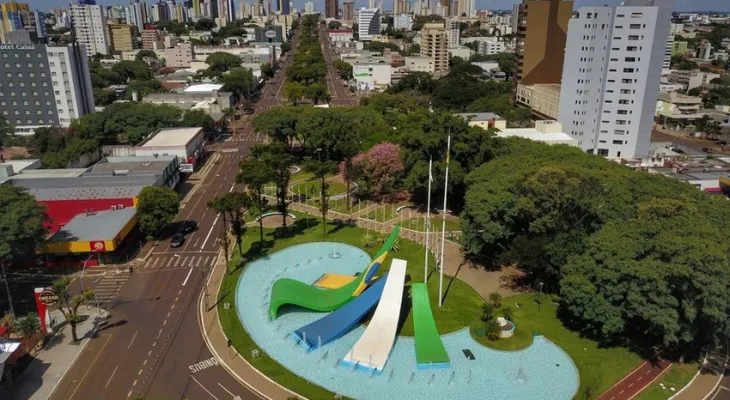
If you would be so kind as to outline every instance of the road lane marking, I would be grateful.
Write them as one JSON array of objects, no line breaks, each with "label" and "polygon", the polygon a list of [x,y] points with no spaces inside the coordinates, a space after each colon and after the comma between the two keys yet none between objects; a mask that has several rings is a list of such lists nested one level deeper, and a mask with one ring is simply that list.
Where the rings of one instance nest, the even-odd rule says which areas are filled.
[{"label": "road lane marking", "polygon": [[165,326],[167,322],[167,320],[166,318],[163,322],[163,326]]},{"label": "road lane marking", "polygon": [[128,393],[127,398],[131,397],[132,391],[131,389]]},{"label": "road lane marking", "polygon": [[220,387],[230,395],[230,396],[235,397],[235,395],[221,384],[220,382],[217,382],[218,386]]},{"label": "road lane marking", "polygon": [[211,234],[217,223],[220,216],[220,213],[218,213],[210,229],[203,242],[199,251],[203,251],[202,250],[205,246]]},{"label": "road lane marking", "polygon": [[169,259],[165,267],[168,268],[166,267],[170,267],[170,263],[171,265],[174,260],[174,257],[173,257]]},{"label": "road lane marking", "polygon": [[193,270],[193,267],[191,267],[186,277],[182,283],[182,286],[185,286]]},{"label": "road lane marking", "polygon": [[101,335],[107,337],[107,340],[102,347],[99,352],[94,359],[89,365],[89,367],[86,372],[83,376],[74,390],[71,394],[68,399],[70,400],[75,394],[78,390],[79,388],[91,369],[95,364],[97,360],[109,342],[111,337],[114,334],[111,334],[107,335]]},{"label": "road lane marking", "polygon": [[133,343],[137,336],[139,331],[137,330],[133,336],[133,337],[129,343],[128,347],[126,348],[129,349],[130,349],[132,344],[133,344]]},{"label": "road lane marking", "polygon": [[215,357],[211,357],[209,358],[188,366],[189,370],[193,373],[199,372],[205,369],[219,365],[219,360]]},{"label": "road lane marking", "polygon": [[143,366],[147,366],[146,365],[148,361],[146,358],[143,362]]},{"label": "road lane marking", "polygon": [[156,347],[156,343],[158,342],[154,341],[152,344],[152,347]]},{"label": "road lane marking", "polygon": [[138,380],[135,380],[133,383],[132,387],[133,385],[133,387],[136,386],[137,382],[138,384]]},{"label": "road lane marking", "polygon": [[141,375],[141,374],[143,371],[141,368],[138,372],[138,376]]},{"label": "road lane marking", "polygon": [[113,378],[119,367],[119,365],[117,365],[110,376],[106,383],[105,388],[106,389],[110,383]]},{"label": "road lane marking", "polygon": [[216,400],[221,400],[218,398],[214,395],[206,388],[193,376],[190,377],[204,390],[213,398]]}]

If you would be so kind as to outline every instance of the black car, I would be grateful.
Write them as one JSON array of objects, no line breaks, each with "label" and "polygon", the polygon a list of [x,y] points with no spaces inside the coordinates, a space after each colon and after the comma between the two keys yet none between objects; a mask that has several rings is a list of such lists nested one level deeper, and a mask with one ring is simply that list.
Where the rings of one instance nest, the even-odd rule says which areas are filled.
[{"label": "black car", "polygon": [[197,230],[198,226],[196,222],[192,220],[185,220],[181,222],[180,228],[180,232],[187,234],[193,232]]},{"label": "black car", "polygon": [[176,233],[176,234],[172,236],[170,243],[170,247],[175,248],[181,247],[185,240],[185,236],[181,233]]}]

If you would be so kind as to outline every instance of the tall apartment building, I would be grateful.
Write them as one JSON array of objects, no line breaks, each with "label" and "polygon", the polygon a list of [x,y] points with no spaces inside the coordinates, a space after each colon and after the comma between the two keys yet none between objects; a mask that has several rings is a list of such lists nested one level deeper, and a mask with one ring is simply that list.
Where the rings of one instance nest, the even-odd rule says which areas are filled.
[{"label": "tall apartment building", "polygon": [[515,52],[517,56],[516,77],[518,83],[526,84],[553,83],[560,83],[565,53],[566,33],[573,8],[573,1],[549,0],[524,0],[518,8]]},{"label": "tall apartment building", "polygon": [[129,17],[130,23],[137,27],[138,32],[141,32],[144,28],[144,24],[148,22],[147,9],[146,3],[140,3],[139,0],[133,0],[130,4],[130,13]]},{"label": "tall apartment building", "polygon": [[359,40],[364,41],[372,41],[373,36],[380,35],[381,29],[380,21],[381,19],[380,9],[376,8],[363,8],[360,9],[358,16],[358,28]]},{"label": "tall apartment building", "polygon": [[408,0],[393,0],[393,15],[408,13],[410,12],[410,4]]},{"label": "tall apartment building", "polygon": [[348,21],[354,21],[355,17],[354,6],[354,1],[345,1],[347,2],[343,2],[343,12],[342,19]]},{"label": "tall apartment building", "polygon": [[338,5],[338,0],[325,0],[325,17],[328,18],[333,18],[337,19],[339,10]]},{"label": "tall apartment building", "polygon": [[162,31],[155,29],[146,29],[140,32],[142,45],[142,49],[148,49],[152,50],[158,48],[164,47],[163,40]]},{"label": "tall apartment building", "polygon": [[24,3],[10,2],[0,4],[0,42],[6,44],[11,42],[16,43],[22,42],[26,43],[35,42],[45,42],[46,36],[45,13],[37,11],[30,11],[28,4]]},{"label": "tall apartment building", "polygon": [[460,17],[464,16],[471,17],[475,10],[475,0],[459,0],[457,4],[457,10],[455,16]]},{"label": "tall apartment building", "polygon": [[0,40],[3,43],[7,43],[5,36],[6,33],[22,29],[23,25],[21,14],[25,13],[29,13],[30,11],[28,4],[24,3],[18,3],[13,1],[13,2],[4,3],[0,4]]},{"label": "tall apartment building", "polygon": [[134,39],[136,31],[135,27],[131,25],[121,24],[108,24],[110,42],[112,51],[119,52],[130,51],[134,50]]},{"label": "tall apartment building", "polygon": [[57,125],[68,127],[71,121],[94,111],[94,103],[86,52],[83,47],[77,44],[66,46],[48,46],[41,44],[7,45],[0,48],[0,108],[3,117],[15,126],[15,133],[23,135],[34,134],[36,128]]},{"label": "tall apartment building", "polygon": [[180,43],[172,48],[167,48],[164,50],[166,66],[174,68],[189,68],[194,59],[193,45],[190,43]]},{"label": "tall apartment building", "polygon": [[673,54],[674,48],[675,36],[670,32],[668,35],[665,47],[665,51],[664,56],[663,63],[662,65],[663,69],[669,69],[671,64],[671,58]]},{"label": "tall apartment building", "polygon": [[582,7],[570,22],[565,57],[571,62],[565,63],[561,88],[559,118],[566,132],[571,134],[584,150],[606,157],[617,158],[629,158],[646,156],[648,152],[670,20],[673,4],[673,0],[626,0],[622,6]]},{"label": "tall apartment building", "polygon": [[[305,4],[304,10],[304,14],[307,15],[315,14],[314,13],[314,3],[311,1],[307,1]],[[343,13],[344,15],[344,10]]]},{"label": "tall apartment building", "polygon": [[104,6],[92,4],[82,4],[79,2],[71,5],[71,15],[73,27],[77,42],[84,46],[87,54],[92,55],[98,53],[105,54],[109,54],[110,50],[110,44],[106,20],[103,7]]},{"label": "tall apartment building", "polygon": [[448,59],[448,33],[443,23],[426,23],[421,30],[421,34],[420,57],[430,57],[434,62],[434,72],[444,72],[449,70]]},{"label": "tall apartment building", "polygon": [[446,26],[448,27],[448,48],[457,48],[460,44],[460,24],[459,20],[451,20],[446,22]]}]

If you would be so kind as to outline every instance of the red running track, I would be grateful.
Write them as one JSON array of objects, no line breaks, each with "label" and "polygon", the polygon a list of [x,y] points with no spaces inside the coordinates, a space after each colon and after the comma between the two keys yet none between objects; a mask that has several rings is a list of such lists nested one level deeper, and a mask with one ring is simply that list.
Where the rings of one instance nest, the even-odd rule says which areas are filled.
[{"label": "red running track", "polygon": [[633,398],[663,374],[673,363],[663,360],[652,362],[646,361],[620,381],[599,396],[596,400],[628,400]]}]

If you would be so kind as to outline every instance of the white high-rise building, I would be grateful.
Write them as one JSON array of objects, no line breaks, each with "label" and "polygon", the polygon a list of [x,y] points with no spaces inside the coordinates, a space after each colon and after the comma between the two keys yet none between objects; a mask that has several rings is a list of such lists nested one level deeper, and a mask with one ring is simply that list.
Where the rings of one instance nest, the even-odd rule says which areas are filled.
[{"label": "white high-rise building", "polygon": [[99,5],[77,4],[71,4],[71,17],[77,42],[85,48],[87,55],[91,56],[97,53],[105,54],[109,54],[110,50],[110,43],[105,15],[103,6]]},{"label": "white high-rise building", "polygon": [[313,14],[314,14],[314,3],[311,1],[307,1],[305,4],[305,11],[304,13],[308,15]]},{"label": "white high-rise building", "polygon": [[460,22],[454,19],[447,22],[448,34],[448,48],[457,48],[460,44]]},{"label": "white high-rise building", "polygon": [[673,0],[626,0],[622,6],[582,7],[569,23],[560,97],[559,119],[565,130],[573,136],[585,151],[611,158],[630,158],[646,156],[648,152],[670,21],[673,4]]},{"label": "white high-rise building", "polygon": [[667,38],[665,49],[664,58],[662,67],[666,70],[670,68],[673,49],[675,40],[675,36],[670,32]]},{"label": "white high-rise building", "polygon": [[374,35],[379,35],[381,31],[380,24],[380,9],[376,8],[365,9],[364,7],[360,9],[358,16],[358,25],[359,41],[371,41]]}]

